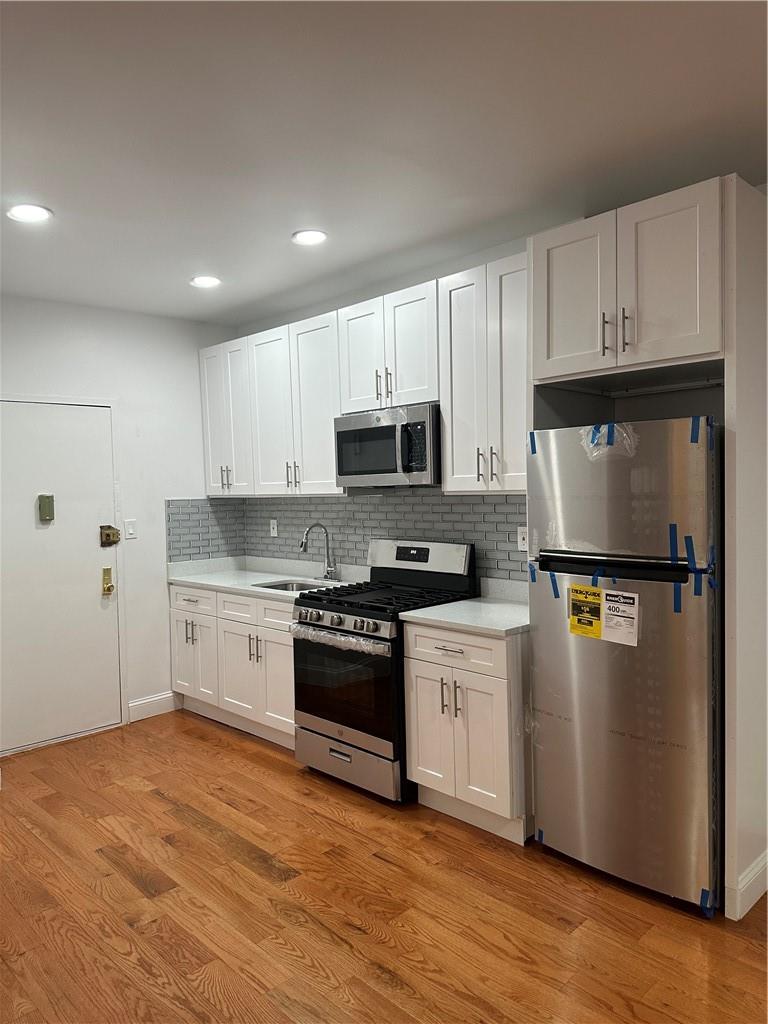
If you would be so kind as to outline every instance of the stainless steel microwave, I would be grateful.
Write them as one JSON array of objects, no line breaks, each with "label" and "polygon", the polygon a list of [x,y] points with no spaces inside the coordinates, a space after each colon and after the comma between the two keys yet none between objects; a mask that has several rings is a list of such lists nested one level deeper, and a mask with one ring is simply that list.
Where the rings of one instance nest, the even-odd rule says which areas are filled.
[{"label": "stainless steel microwave", "polygon": [[335,418],[336,484],[342,487],[370,487],[424,485],[438,485],[440,481],[440,419],[438,402],[376,410],[358,414],[350,414]]}]

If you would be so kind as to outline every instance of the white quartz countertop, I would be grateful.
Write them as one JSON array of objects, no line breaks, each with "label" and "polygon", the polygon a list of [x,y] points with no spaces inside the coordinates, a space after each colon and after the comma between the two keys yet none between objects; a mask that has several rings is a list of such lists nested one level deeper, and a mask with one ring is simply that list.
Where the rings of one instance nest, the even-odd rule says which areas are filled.
[{"label": "white quartz countertop", "polygon": [[469,633],[505,638],[526,631],[529,625],[529,609],[527,604],[493,597],[479,597],[472,599],[405,612],[400,615],[401,620],[441,628],[462,630]]},{"label": "white quartz countertop", "polygon": [[[265,584],[283,581],[304,581],[309,582],[312,578],[274,572],[261,572],[233,569],[184,575],[175,575],[171,572],[168,577],[169,584],[192,588],[209,589],[223,592],[255,597],[267,597],[292,603],[298,595],[296,592],[269,589]],[[320,580],[312,580],[314,587],[319,588],[334,585],[333,581]]]}]

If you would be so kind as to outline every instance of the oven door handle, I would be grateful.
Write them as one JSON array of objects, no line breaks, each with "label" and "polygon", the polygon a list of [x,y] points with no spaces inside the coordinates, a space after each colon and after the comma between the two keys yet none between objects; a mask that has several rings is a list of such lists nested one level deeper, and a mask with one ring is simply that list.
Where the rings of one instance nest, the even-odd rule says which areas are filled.
[{"label": "oven door handle", "polygon": [[292,622],[289,627],[289,631],[294,638],[343,650],[350,650],[362,653],[385,657],[392,657],[392,647],[391,643],[364,636],[352,634],[338,633],[297,622]]}]

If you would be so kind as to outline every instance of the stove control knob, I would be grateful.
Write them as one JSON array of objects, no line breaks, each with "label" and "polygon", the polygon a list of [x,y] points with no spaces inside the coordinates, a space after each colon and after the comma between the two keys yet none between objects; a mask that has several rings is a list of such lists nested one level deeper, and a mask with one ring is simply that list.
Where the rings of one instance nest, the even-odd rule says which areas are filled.
[{"label": "stove control knob", "polygon": [[365,629],[365,619],[356,618],[353,624],[353,628],[357,630],[361,630],[361,631]]},{"label": "stove control knob", "polygon": [[342,625],[343,619],[341,615],[337,614],[333,614],[330,618],[330,625],[338,627]]},{"label": "stove control knob", "polygon": [[315,610],[314,609],[309,611],[309,621],[314,622],[322,621],[323,615],[321,611]]},{"label": "stove control knob", "polygon": [[308,610],[303,608],[298,611],[298,619],[301,621],[306,621],[308,618]]},{"label": "stove control knob", "polygon": [[365,631],[371,633],[375,633],[379,631],[379,624],[374,621],[367,621],[365,624]]}]

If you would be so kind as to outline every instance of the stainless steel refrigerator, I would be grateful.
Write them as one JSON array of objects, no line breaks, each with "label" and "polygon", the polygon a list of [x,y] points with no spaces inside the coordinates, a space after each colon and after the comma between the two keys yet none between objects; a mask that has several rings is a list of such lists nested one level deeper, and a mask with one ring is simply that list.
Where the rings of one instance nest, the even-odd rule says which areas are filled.
[{"label": "stainless steel refrigerator", "polygon": [[625,880],[694,903],[710,915],[718,902],[720,636],[718,619],[719,435],[710,417],[613,423],[533,432],[530,436],[527,471],[533,715],[532,724],[536,837],[545,845]]}]

